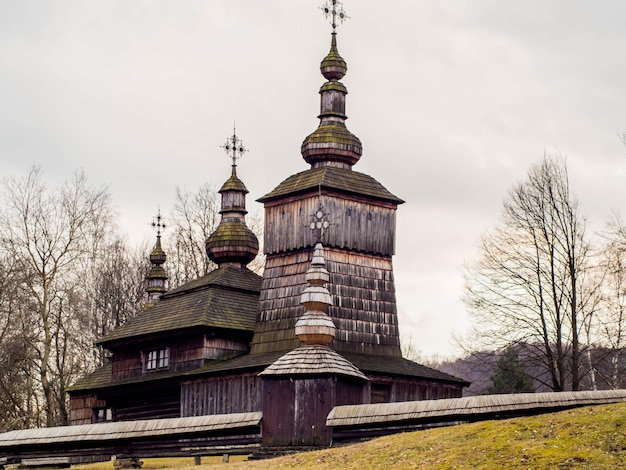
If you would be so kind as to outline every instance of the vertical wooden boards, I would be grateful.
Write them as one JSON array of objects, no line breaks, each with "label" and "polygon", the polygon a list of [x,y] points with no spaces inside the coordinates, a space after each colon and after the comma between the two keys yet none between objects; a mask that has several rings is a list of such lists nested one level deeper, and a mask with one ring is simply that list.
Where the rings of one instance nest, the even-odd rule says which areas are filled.
[{"label": "vertical wooden boards", "polygon": [[257,411],[261,411],[261,392],[260,379],[254,373],[244,373],[236,375],[217,376],[196,380],[181,382],[181,417],[206,415],[237,413]]},{"label": "vertical wooden boards", "polygon": [[313,216],[321,206],[326,218],[330,224],[322,239],[324,245],[370,253],[391,256],[395,251],[395,222],[396,207],[392,205],[382,205],[358,199],[342,197],[326,194],[319,195],[313,194],[301,198],[266,206],[265,211],[265,224],[264,247],[266,254],[284,252],[314,245],[315,237],[309,226]]},{"label": "vertical wooden boards", "polygon": [[333,407],[344,404],[362,404],[367,397],[364,391],[367,387],[365,383],[359,383],[341,376],[329,375],[311,377],[294,375],[281,377],[263,378],[263,445],[270,446],[326,446],[330,444],[331,430],[325,424],[328,415]]}]

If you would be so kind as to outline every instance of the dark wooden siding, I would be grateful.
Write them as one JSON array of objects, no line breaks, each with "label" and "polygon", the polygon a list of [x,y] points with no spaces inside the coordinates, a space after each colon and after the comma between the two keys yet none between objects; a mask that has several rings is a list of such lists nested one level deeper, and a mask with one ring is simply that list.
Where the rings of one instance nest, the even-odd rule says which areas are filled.
[{"label": "dark wooden siding", "polygon": [[181,416],[185,417],[216,414],[236,413],[257,411],[261,411],[261,390],[260,379],[254,374],[245,374],[222,376],[183,382],[181,386]]},{"label": "dark wooden siding", "polygon": [[70,408],[69,425],[93,424],[93,420],[94,408],[105,407],[106,403],[102,400],[98,400],[94,393],[89,392],[81,394],[73,394],[70,399]]},{"label": "dark wooden siding", "polygon": [[[392,262],[391,256],[373,255],[325,247],[326,266],[330,274],[329,290],[333,299],[333,305],[327,311],[335,323],[337,330],[331,347],[338,351],[387,355],[400,357],[400,348]],[[268,255],[260,297],[259,316],[252,343],[251,353],[260,353],[292,349],[301,345],[294,333],[295,323],[304,310],[300,303],[300,296],[306,286],[305,274],[310,265],[311,249],[285,254]]]},{"label": "dark wooden siding", "polygon": [[129,391],[123,395],[105,397],[107,406],[112,408],[114,421],[124,421],[145,419],[168,418],[173,418],[180,417],[180,390],[177,384],[167,386],[161,385],[155,386],[145,390]]},{"label": "dark wooden siding", "polygon": [[142,360],[140,351],[135,349],[128,350],[117,350],[115,351],[111,360],[112,370],[112,380],[117,381],[139,376],[142,374]]},{"label": "dark wooden siding", "polygon": [[367,397],[367,384],[363,382],[356,382],[339,377],[331,376],[313,378],[286,377],[280,378],[263,378],[263,444],[269,446],[320,446],[329,445],[331,438],[331,430],[325,426],[326,418],[334,406],[346,404],[362,404]]},{"label": "dark wooden siding", "polygon": [[197,333],[179,337],[169,338],[165,337],[159,342],[152,341],[144,344],[140,343],[124,349],[115,350],[112,359],[112,380],[122,380],[147,374],[159,374],[159,370],[150,372],[144,371],[143,356],[148,351],[153,349],[168,348],[169,356],[169,362],[168,371],[182,371],[194,369],[202,366],[205,360],[214,360],[228,357],[245,352],[249,349],[248,336],[244,340],[222,337],[210,337]]},{"label": "dark wooden siding", "polygon": [[371,381],[372,399],[371,403],[395,402],[428,400],[450,398],[457,398],[462,396],[462,389],[461,385],[415,378],[366,374]]},{"label": "dark wooden siding", "polygon": [[395,205],[384,204],[380,205],[353,198],[340,197],[326,194],[312,194],[277,204],[267,204],[265,208],[265,229],[264,248],[266,255],[314,246],[315,236],[309,227],[312,217],[318,209],[321,200],[323,210],[330,225],[324,234],[323,244],[330,246],[389,256],[395,253],[395,219],[396,209]]}]

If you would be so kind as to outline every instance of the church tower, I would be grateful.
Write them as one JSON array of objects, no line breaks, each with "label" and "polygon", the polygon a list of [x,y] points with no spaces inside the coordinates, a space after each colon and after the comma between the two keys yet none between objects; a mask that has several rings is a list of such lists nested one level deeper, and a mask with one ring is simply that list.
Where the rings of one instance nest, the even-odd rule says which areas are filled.
[{"label": "church tower", "polygon": [[344,18],[343,12],[336,9],[335,1],[325,11],[332,19],[331,49],[321,63],[320,70],[326,81],[319,91],[321,98],[318,128],[303,141],[300,154],[311,167],[286,179],[272,191],[259,199],[265,207],[264,245],[266,260],[259,306],[259,315],[251,348],[251,354],[290,350],[301,346],[294,333],[295,323],[303,313],[300,295],[306,285],[305,273],[310,265],[316,240],[309,226],[323,217],[328,221],[322,241],[324,246],[326,263],[330,276],[329,288],[334,303],[326,310],[337,328],[331,347],[341,353],[401,357],[398,328],[392,260],[395,251],[396,209],[403,201],[391,193],[372,177],[353,170],[362,153],[361,141],[347,129],[345,108],[347,89],[341,81],[347,71],[347,64],[338,52],[336,28],[336,21]]},{"label": "church tower", "polygon": [[152,304],[162,296],[167,291],[166,284],[168,277],[165,270],[162,265],[164,264],[167,258],[165,253],[161,245],[161,232],[165,229],[165,225],[159,209],[158,213],[151,224],[156,233],[156,243],[149,257],[151,267],[146,279],[147,284],[146,291],[148,295],[148,304]]}]

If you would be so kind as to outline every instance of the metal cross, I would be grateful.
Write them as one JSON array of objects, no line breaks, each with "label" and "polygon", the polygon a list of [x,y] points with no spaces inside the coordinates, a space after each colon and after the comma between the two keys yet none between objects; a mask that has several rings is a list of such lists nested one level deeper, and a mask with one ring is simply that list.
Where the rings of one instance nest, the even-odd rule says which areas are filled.
[{"label": "metal cross", "polygon": [[336,32],[337,20],[341,24],[347,19],[349,19],[343,8],[343,4],[338,0],[327,0],[325,4],[320,8],[323,12],[326,19],[332,18],[330,22],[334,33]]},{"label": "metal cross", "polygon": [[227,139],[226,143],[221,146],[232,159],[233,163],[233,166],[236,166],[236,161],[243,156],[244,153],[248,151],[243,145],[243,142],[237,137],[235,125],[233,127],[233,135]]},{"label": "metal cross", "polygon": [[166,230],[166,226],[164,222],[160,212],[160,207],[157,214],[154,218],[153,216],[153,222],[149,223],[156,232],[158,237],[160,236],[162,231]]}]

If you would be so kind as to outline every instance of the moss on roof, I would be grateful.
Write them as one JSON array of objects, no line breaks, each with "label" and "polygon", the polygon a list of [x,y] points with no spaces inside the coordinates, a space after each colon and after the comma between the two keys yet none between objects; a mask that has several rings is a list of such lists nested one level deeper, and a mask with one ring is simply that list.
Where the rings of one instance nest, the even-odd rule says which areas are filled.
[{"label": "moss on roof", "polygon": [[315,191],[320,187],[353,194],[372,199],[399,204],[405,202],[390,192],[371,176],[348,169],[328,166],[323,167],[314,168],[298,173],[288,178],[278,185],[273,191],[258,199],[258,201],[263,203],[291,195]]},{"label": "moss on roof", "polygon": [[224,266],[202,277],[165,294],[153,305],[147,308],[118,328],[100,339],[97,343],[105,347],[109,347],[119,341],[156,334],[197,327],[252,331],[256,320],[258,301],[261,284],[261,277],[246,268]]},{"label": "moss on roof", "polygon": [[[271,353],[257,354],[246,354],[224,360],[209,361],[203,367],[187,371],[169,371],[139,376],[120,381],[111,381],[111,365],[107,364],[94,372],[78,380],[69,390],[71,392],[121,386],[132,384],[180,378],[185,379],[197,376],[206,376],[245,371],[261,371],[289,352],[290,351],[276,351]],[[342,352],[341,356],[349,361],[366,374],[371,373],[376,374],[402,376],[427,379],[439,382],[452,383],[467,387],[470,382],[400,357],[389,357],[367,354],[358,354]]]}]

